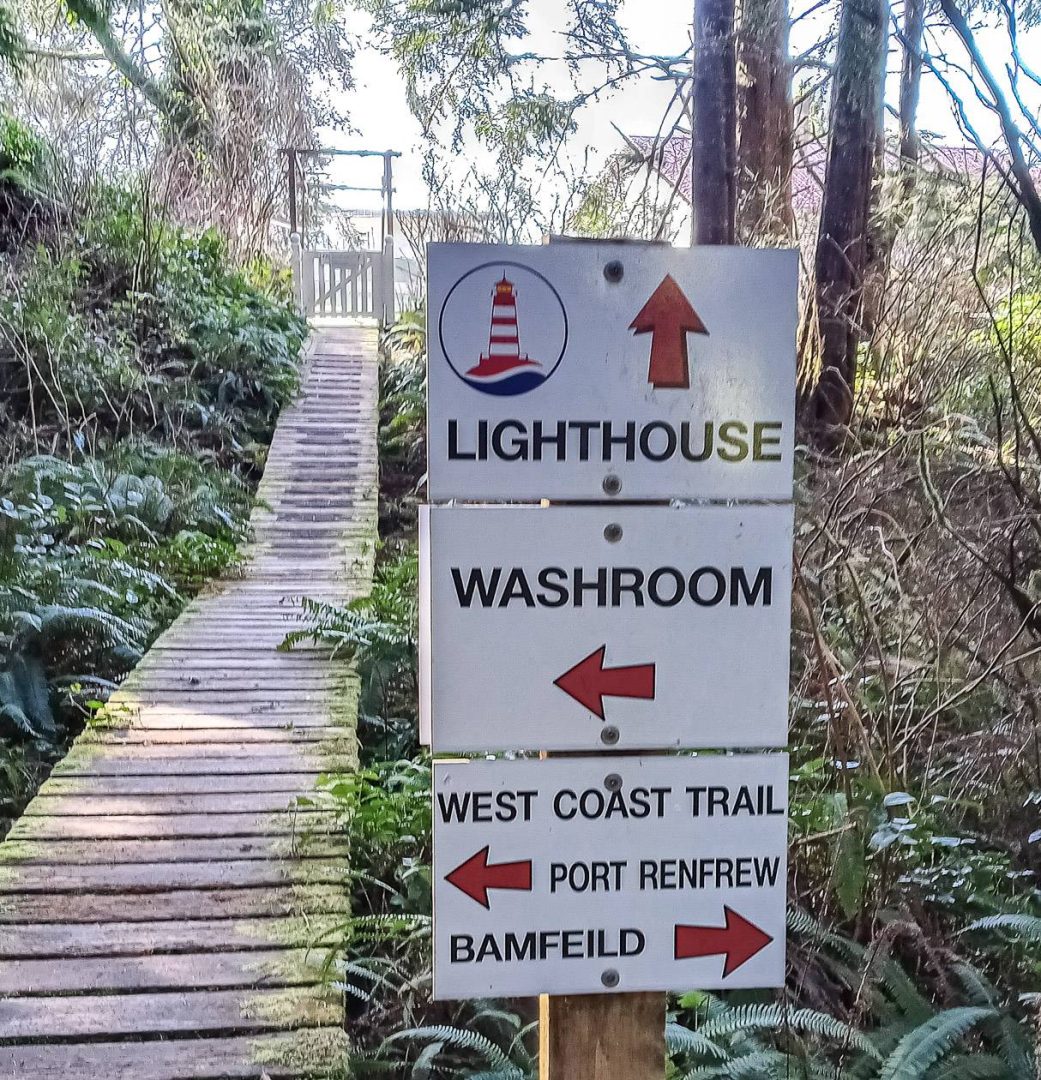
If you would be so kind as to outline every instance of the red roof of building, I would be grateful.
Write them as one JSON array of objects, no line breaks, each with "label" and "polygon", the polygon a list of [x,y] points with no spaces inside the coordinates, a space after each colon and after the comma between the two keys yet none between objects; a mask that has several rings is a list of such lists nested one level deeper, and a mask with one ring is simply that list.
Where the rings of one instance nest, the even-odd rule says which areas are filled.
[{"label": "red roof of building", "polygon": [[[679,178],[678,192],[687,202],[691,203],[691,138],[687,135],[674,135],[666,140],[659,140],[652,136],[626,136],[627,143],[646,161],[652,157],[655,165],[665,180],[674,186]],[[813,211],[819,208],[823,187],[827,150],[824,140],[812,139],[796,147],[792,175],[792,206],[797,210]],[[987,156],[975,146],[925,145],[922,151],[923,166],[931,171],[948,173],[954,177],[969,181],[978,180],[983,174]],[[887,149],[886,165],[895,171],[899,163],[897,154]],[[1036,182],[1041,186],[1041,169],[1033,170]],[[987,172],[995,172],[992,163]]]}]

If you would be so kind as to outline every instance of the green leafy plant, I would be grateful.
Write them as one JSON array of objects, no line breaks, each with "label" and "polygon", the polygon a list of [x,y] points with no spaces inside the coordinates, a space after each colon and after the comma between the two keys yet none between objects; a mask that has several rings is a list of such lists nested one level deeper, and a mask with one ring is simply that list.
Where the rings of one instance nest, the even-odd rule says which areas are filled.
[{"label": "green leafy plant", "polygon": [[370,594],[341,607],[304,600],[302,616],[308,625],[289,634],[280,648],[289,649],[304,642],[330,644],[336,656],[354,661],[363,682],[359,708],[365,746],[385,759],[409,755],[415,747],[415,724],[418,688],[418,560],[414,548],[379,564]]},{"label": "green leafy plant", "polygon": [[[164,218],[139,189],[97,182],[81,192],[81,202],[58,202],[48,188],[47,149],[31,131],[4,114],[0,117],[0,284],[0,586],[0,833],[81,726],[204,582],[234,565],[279,410],[296,392],[298,358],[308,328],[290,304],[282,274],[262,259],[243,269],[232,264],[225,241],[213,230],[192,234]],[[5,230],[4,208],[19,227]]]},{"label": "green leafy plant", "polygon": [[[24,188],[30,187],[40,179],[46,156],[46,147],[43,141],[27,126],[8,114],[0,111],[0,182],[12,183]],[[16,34],[6,5],[0,4],[0,55],[16,56],[19,38]]]},{"label": "green leafy plant", "polygon": [[[1005,1080],[1029,1080],[1036,1074],[1036,1055],[1021,1006],[1003,996],[977,969],[961,960],[950,960],[933,988],[922,985],[891,955],[893,939],[884,934],[869,948],[822,927],[803,913],[795,912],[790,927],[798,951],[819,968],[809,978],[828,988],[822,992],[845,1016],[789,1004],[787,992],[783,1002],[749,1003],[695,991],[680,998],[666,1033],[674,1077],[693,1080],[712,1077],[807,1078],[843,1077],[852,1080],[934,1080],[940,1077],[1001,1077]],[[940,985],[949,1001],[936,1001]]]}]

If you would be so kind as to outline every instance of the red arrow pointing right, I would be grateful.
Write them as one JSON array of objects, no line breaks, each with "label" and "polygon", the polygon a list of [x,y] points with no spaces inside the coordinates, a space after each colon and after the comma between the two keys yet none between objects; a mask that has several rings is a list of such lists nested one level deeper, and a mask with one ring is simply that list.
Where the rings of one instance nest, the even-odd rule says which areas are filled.
[{"label": "red arrow pointing right", "polygon": [[655,663],[605,668],[604,663],[606,648],[605,644],[553,681],[555,685],[603,720],[605,716],[603,698],[609,696],[651,700],[655,698]]},{"label": "red arrow pointing right", "polygon": [[675,959],[683,959],[725,954],[724,977],[730,974],[772,942],[773,938],[729,907],[724,906],[725,927],[685,925],[675,925]]},{"label": "red arrow pointing right", "polygon": [[479,851],[446,875],[445,879],[484,907],[489,909],[488,889],[493,888],[527,891],[532,890],[532,860],[526,860],[489,865],[488,861],[489,845]]}]

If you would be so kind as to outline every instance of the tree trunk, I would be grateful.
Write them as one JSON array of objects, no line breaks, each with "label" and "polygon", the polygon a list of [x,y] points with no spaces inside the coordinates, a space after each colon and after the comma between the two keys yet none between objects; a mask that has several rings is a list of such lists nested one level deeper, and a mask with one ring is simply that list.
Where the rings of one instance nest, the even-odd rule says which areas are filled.
[{"label": "tree trunk", "polygon": [[873,169],[879,136],[887,41],[888,0],[844,0],[840,21],[831,100],[830,133],[823,200],[815,261],[817,313],[821,364],[820,376],[810,401],[810,419],[826,443],[835,443],[838,432],[851,418],[865,274],[871,262],[871,247],[868,233],[874,193]]},{"label": "tree trunk", "polygon": [[[1035,174],[1024,152],[1024,143],[1031,145],[1017,125],[1012,113],[1008,96],[988,65],[965,16],[953,0],[939,0],[942,10],[972,59],[973,68],[989,98],[988,105],[998,117],[1009,154],[1008,167],[1001,170],[1007,184],[1026,214],[1032,237],[1037,248],[1041,253],[1041,194],[1035,181]],[[1018,79],[1012,87],[1022,111],[1027,112],[1026,106],[1018,95]],[[990,153],[981,146],[984,153]]]},{"label": "tree trunk", "polygon": [[907,184],[907,180],[913,188],[914,174],[920,158],[920,140],[917,128],[917,113],[923,64],[921,50],[924,28],[925,0],[905,0],[904,17],[902,30],[903,52],[899,98],[900,146],[901,167]]},{"label": "tree trunk", "polygon": [[695,222],[694,239],[697,244],[733,244],[735,235],[736,183],[736,72],[734,42],[734,0],[695,0],[694,17],[695,54],[693,84],[692,192]]},{"label": "tree trunk", "polygon": [[792,230],[791,176],[793,153],[793,108],[791,94],[791,70],[788,52],[789,20],[787,0],[741,0],[737,27],[737,104],[738,122],[737,199],[738,232],[743,240],[788,238]]}]

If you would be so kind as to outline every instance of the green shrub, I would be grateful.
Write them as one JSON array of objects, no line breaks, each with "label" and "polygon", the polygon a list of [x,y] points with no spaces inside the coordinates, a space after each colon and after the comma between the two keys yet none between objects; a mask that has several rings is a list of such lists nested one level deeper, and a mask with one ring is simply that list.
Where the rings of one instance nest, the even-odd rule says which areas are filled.
[{"label": "green shrub", "polygon": [[[28,127],[10,115],[0,112],[0,181],[12,182],[20,186],[27,186],[39,178],[46,158],[46,147],[44,142]],[[0,53],[4,52],[4,43],[8,38],[4,7],[0,4]]]},{"label": "green shrub", "polygon": [[[17,234],[0,252],[0,450],[0,555],[0,832],[90,713],[202,584],[234,563],[279,410],[296,392],[298,359],[308,328],[288,303],[283,278],[273,265],[232,266],[224,240],[211,229],[195,236],[164,219],[140,192],[99,183],[84,194],[81,205],[41,214],[30,241]],[[0,162],[23,173],[40,173],[45,149],[24,127],[0,117]]]}]

